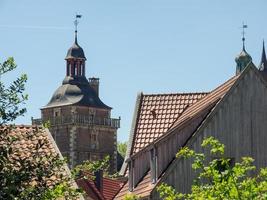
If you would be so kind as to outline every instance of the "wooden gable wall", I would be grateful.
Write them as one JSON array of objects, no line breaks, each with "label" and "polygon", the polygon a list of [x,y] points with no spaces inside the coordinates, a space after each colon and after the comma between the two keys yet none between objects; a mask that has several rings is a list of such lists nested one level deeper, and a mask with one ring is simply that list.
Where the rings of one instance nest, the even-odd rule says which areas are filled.
[{"label": "wooden gable wall", "polygon": [[[255,166],[260,167],[267,166],[267,87],[264,81],[253,65],[246,68],[234,85],[212,112],[210,114],[199,129],[189,141],[187,145],[188,146],[198,152],[203,152],[201,145],[203,139],[209,136],[213,136],[226,145],[226,156],[232,158],[236,161],[240,161],[240,158],[244,156],[252,156],[255,160]],[[164,182],[175,187],[179,192],[188,192],[196,173],[192,170],[190,160],[178,159],[167,169],[160,182]],[[156,189],[154,189],[151,195],[151,199],[159,199]]]}]

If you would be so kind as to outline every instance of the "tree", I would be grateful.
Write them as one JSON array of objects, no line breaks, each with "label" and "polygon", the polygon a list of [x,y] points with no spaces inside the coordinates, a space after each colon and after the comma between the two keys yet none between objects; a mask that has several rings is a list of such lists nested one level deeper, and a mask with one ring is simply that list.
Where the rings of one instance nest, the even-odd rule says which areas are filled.
[{"label": "tree", "polygon": [[91,178],[94,179],[94,174],[99,171],[103,171],[105,177],[106,176],[110,176],[108,175],[109,167],[110,158],[109,156],[105,156],[103,159],[95,161],[87,160],[85,161],[81,164],[76,166],[72,171],[73,176],[76,178],[78,178],[85,173],[90,173],[90,177],[85,177],[87,180],[87,178]]},{"label": "tree", "polygon": [[139,200],[140,199],[137,195],[131,194],[127,194],[126,196],[125,194],[124,200]]},{"label": "tree", "polygon": [[117,147],[118,151],[123,158],[125,157],[127,149],[127,142],[118,142]]},{"label": "tree", "polygon": [[[14,121],[17,117],[22,115],[27,111],[23,106],[28,97],[25,93],[25,84],[27,80],[27,76],[24,73],[7,87],[4,83],[0,81],[0,199],[13,200],[13,199],[28,200],[42,200],[55,199],[59,197],[63,197],[66,199],[76,199],[79,194],[80,194],[78,189],[72,187],[72,182],[71,177],[66,174],[65,167],[65,161],[59,157],[59,155],[55,153],[41,153],[39,150],[48,144],[48,139],[39,139],[36,145],[32,149],[30,156],[21,156],[18,149],[13,148],[19,140],[21,140],[20,136],[15,136],[11,134],[15,127],[7,124]],[[17,67],[13,58],[9,58],[0,65],[0,78]],[[34,137],[37,137],[40,132],[37,127],[24,138],[30,140]]]},{"label": "tree", "polygon": [[250,199],[267,199],[267,168],[263,168],[259,170],[259,174],[255,172],[256,168],[253,164],[253,159],[250,157],[243,157],[240,163],[231,163],[230,159],[225,157],[224,154],[225,146],[211,136],[203,141],[202,146],[204,148],[210,147],[210,153],[214,159],[210,161],[206,158],[208,157],[202,153],[197,153],[187,147],[182,148],[176,155],[177,158],[184,159],[193,158],[192,168],[200,173],[195,180],[191,188],[191,192],[187,194],[176,192],[174,188],[165,184],[161,184],[157,189],[160,194],[160,197],[166,200],[187,199],[197,200],[206,199],[212,200],[219,199],[237,199],[241,200]]},{"label": "tree", "polygon": [[[28,97],[28,95],[24,94],[25,88],[25,84],[27,80],[27,78],[26,74],[22,74],[21,76],[11,83],[9,87],[6,87],[0,80],[0,125],[6,124],[6,123],[14,121],[17,117],[22,115],[26,112],[26,108],[21,108],[21,105],[24,104]],[[8,58],[7,60],[2,63],[0,63],[0,78],[7,73],[11,71],[16,68],[16,65],[13,58]]]}]

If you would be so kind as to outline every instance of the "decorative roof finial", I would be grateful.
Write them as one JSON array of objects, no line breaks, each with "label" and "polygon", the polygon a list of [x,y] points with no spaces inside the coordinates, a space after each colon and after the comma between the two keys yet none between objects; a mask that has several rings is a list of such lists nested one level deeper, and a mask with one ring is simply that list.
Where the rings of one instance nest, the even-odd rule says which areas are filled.
[{"label": "decorative roof finial", "polygon": [[78,19],[79,18],[83,17],[81,16],[83,15],[76,14],[75,21],[74,20],[75,30],[75,43],[78,44],[77,41],[77,28],[79,22]]},{"label": "decorative roof finial", "polygon": [[261,71],[267,72],[267,60],[265,50],[265,48],[264,39],[263,42],[262,55],[260,64],[259,69]]},{"label": "decorative roof finial", "polygon": [[245,52],[245,28],[248,28],[247,23],[246,25],[243,21],[242,28],[242,37],[243,49]]}]

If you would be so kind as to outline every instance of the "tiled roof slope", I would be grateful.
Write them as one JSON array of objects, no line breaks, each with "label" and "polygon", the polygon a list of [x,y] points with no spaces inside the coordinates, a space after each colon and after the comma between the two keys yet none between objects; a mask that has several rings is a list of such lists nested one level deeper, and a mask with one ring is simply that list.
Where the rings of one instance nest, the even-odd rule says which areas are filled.
[{"label": "tiled roof slope", "polygon": [[184,121],[191,118],[193,116],[197,114],[207,107],[222,99],[223,97],[229,90],[235,82],[239,76],[235,76],[230,79],[215,89],[202,99],[193,105],[180,116],[177,121],[175,121],[171,128],[172,129],[176,128]]},{"label": "tiled roof slope", "polygon": [[[161,137],[157,139],[156,143],[161,140],[165,137],[168,137],[168,135],[174,133],[172,132],[174,129],[178,129],[181,127],[190,125],[190,122],[198,115],[204,112],[208,111],[208,114],[212,112],[213,109],[218,103],[227,93],[236,81],[237,80],[239,76],[235,76],[227,81],[223,84],[218,87],[201,99],[195,103],[182,113],[179,118],[175,121],[169,130]],[[160,181],[161,177],[160,176],[156,184],[152,184],[149,177],[150,177],[150,173],[148,172],[144,177],[137,185],[134,189],[132,193],[137,195],[141,197],[145,197],[149,196],[151,192]],[[128,189],[128,181],[116,196],[115,199],[121,200],[128,193],[130,193]],[[202,122],[201,122],[199,126],[201,126]],[[170,167],[171,163],[169,163]],[[193,132],[192,135],[194,134]],[[163,174],[164,176],[164,171]]]},{"label": "tiled roof slope", "polygon": [[[144,177],[136,187],[133,192],[132,194],[134,194],[140,198],[149,196],[150,194],[150,193],[154,187],[154,184],[151,183],[151,174],[149,170],[146,175]],[[129,189],[129,182],[127,182],[122,188],[119,193],[118,193],[114,199],[117,200],[123,200],[126,194],[130,194]]]},{"label": "tiled roof slope", "polygon": [[179,93],[175,94],[163,94],[141,95],[141,103],[139,108],[134,139],[132,146],[131,155],[136,153],[143,148],[164,134],[184,111],[188,107],[204,97],[208,93]]},{"label": "tiled roof slope", "polygon": [[[48,155],[54,156],[59,155],[59,157],[63,158],[50,133],[48,130],[39,126],[34,126],[19,125],[15,126],[1,126],[0,130],[2,133],[6,132],[8,136],[12,136],[17,139],[12,143],[11,148],[12,146],[12,153],[9,155],[12,166],[19,169],[20,165],[17,161],[24,159],[30,163],[34,156],[41,157],[43,155],[50,156]],[[43,177],[47,186],[52,186],[58,183],[63,178],[69,180],[70,172],[66,165],[61,168],[62,169],[57,169],[57,171],[49,176]],[[38,177],[32,177],[30,184],[38,184]],[[7,144],[7,141],[4,140],[0,141],[0,145]],[[76,184],[71,180],[70,184],[75,188],[77,188]],[[83,199],[83,197],[79,197],[79,199]],[[14,160],[14,162],[11,161]]]},{"label": "tiled roof slope", "polygon": [[83,178],[76,180],[77,184],[84,190],[88,197],[89,197],[95,200],[110,200],[114,199],[115,195],[117,194],[124,184],[124,182],[120,180],[113,179],[105,177],[103,177],[103,185],[102,190],[99,190],[92,179],[83,179]]},{"label": "tiled roof slope", "polygon": [[[17,138],[18,139],[14,142],[12,147],[15,152],[16,150],[16,154],[13,155],[17,157],[17,158],[21,158],[30,157],[35,148],[39,141],[47,141],[49,142],[45,142],[43,146],[39,149],[38,148],[38,152],[45,154],[51,154],[55,155],[57,153],[55,149],[48,136],[48,134],[45,129],[44,129],[40,127],[34,126],[19,125],[14,127],[8,126],[4,126],[0,127],[0,131],[8,131],[8,135],[13,136]],[[5,143],[3,142],[5,141],[0,141],[1,144]],[[31,134],[35,133],[32,137],[29,135],[33,135]]]},{"label": "tiled roof slope", "polygon": [[104,196],[101,193],[97,188],[93,180],[89,179],[79,178],[81,179],[76,180],[76,182],[80,188],[82,188],[86,195],[85,194],[85,198],[86,200],[88,199],[101,200],[105,200]]},{"label": "tiled roof slope", "polygon": [[124,182],[122,182],[122,181],[109,178],[105,178],[104,176],[103,181],[103,196],[104,196],[106,200],[110,200],[114,199],[115,195],[117,194],[124,184]]}]

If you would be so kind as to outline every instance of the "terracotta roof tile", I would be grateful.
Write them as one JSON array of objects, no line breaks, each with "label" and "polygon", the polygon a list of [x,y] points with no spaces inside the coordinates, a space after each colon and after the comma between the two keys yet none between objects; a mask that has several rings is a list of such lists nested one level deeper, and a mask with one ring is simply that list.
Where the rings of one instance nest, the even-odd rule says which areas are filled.
[{"label": "terracotta roof tile", "polygon": [[[208,109],[211,111],[214,106],[218,103],[230,89],[236,81],[238,78],[238,76],[235,76],[227,81],[223,84],[218,87],[208,94],[207,95],[203,95],[197,96],[202,99],[197,100],[193,100],[194,104],[184,111],[185,112],[180,113],[180,117],[170,125],[172,126],[165,130],[168,133],[163,135],[161,131],[161,136],[160,138],[156,138],[157,140],[158,141],[165,137],[170,133],[172,132],[171,130],[175,128],[178,128],[185,125],[185,126],[190,124],[190,120],[193,120],[195,115],[196,116]],[[158,184],[151,184],[150,179],[150,173],[148,172],[144,177],[137,185],[134,189],[132,193],[137,195],[141,197],[145,197],[149,196],[151,192],[155,187]],[[117,195],[115,199],[123,199],[124,196],[128,193],[129,193],[128,186],[129,188],[128,181]],[[157,182],[159,182],[161,177],[160,176]],[[183,96],[179,96],[180,98]]]},{"label": "terracotta roof tile", "polygon": [[234,77],[230,79],[223,84],[218,87],[211,92],[203,98],[194,104],[185,111],[173,124],[171,128],[172,129],[178,126],[185,120],[193,116],[208,106],[223,98],[223,97],[229,90],[235,82],[239,76],[234,76]]},{"label": "terracotta roof tile", "polygon": [[[56,155],[60,154],[48,130],[40,127],[34,126],[19,125],[17,126],[4,126],[0,127],[0,132],[5,132],[9,135],[17,139],[11,144],[12,150],[12,154],[10,154],[10,159],[15,161],[11,164],[16,168],[19,163],[15,160],[27,159],[25,160],[31,161],[34,154],[38,153],[39,156],[46,155],[56,156]],[[54,175],[48,177],[44,177],[48,185],[53,185],[57,183],[56,180],[60,181],[62,176],[67,178],[69,175],[69,171],[65,167],[61,167],[63,168],[57,170]],[[0,141],[0,144],[4,145],[8,141]],[[32,181],[35,181],[36,177],[32,177]]]},{"label": "terracotta roof tile", "polygon": [[93,199],[98,200],[110,200],[114,199],[115,196],[123,186],[124,185],[124,181],[112,179],[111,178],[103,177],[103,187],[101,192],[96,186],[94,182],[91,178],[87,179],[82,178],[77,180],[76,179],[77,184],[85,191],[87,195]]},{"label": "terracotta roof tile", "polygon": [[151,184],[151,181],[150,170],[144,177],[141,181],[136,187],[133,192],[129,192],[129,187],[128,182],[124,185],[120,191],[116,196],[114,199],[119,200],[123,200],[125,195],[128,194],[134,194],[141,198],[149,195],[151,190],[154,188],[154,184]]},{"label": "terracotta roof tile", "polygon": [[178,93],[176,94],[159,94],[143,95],[142,97],[141,104],[139,110],[139,117],[137,121],[133,144],[132,155],[136,153],[141,149],[161,136],[171,127],[174,122],[188,106],[192,105],[200,99],[207,95],[207,93]]},{"label": "terracotta roof tile", "polygon": [[109,178],[105,178],[104,176],[103,181],[103,194],[106,200],[110,200],[114,199],[115,196],[123,186],[124,185],[124,181],[123,183],[122,181]]}]

